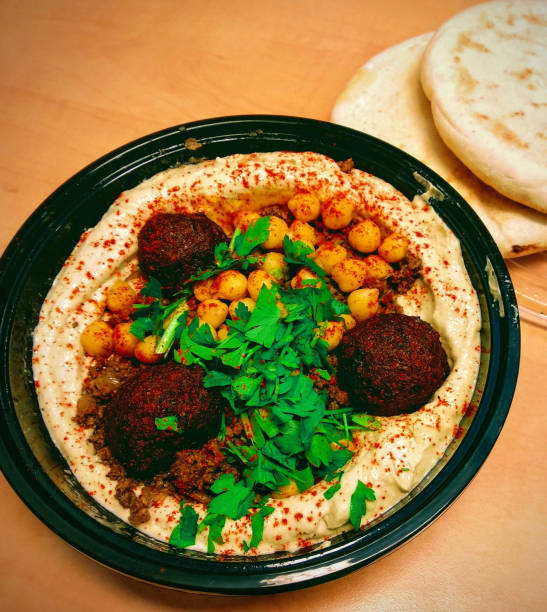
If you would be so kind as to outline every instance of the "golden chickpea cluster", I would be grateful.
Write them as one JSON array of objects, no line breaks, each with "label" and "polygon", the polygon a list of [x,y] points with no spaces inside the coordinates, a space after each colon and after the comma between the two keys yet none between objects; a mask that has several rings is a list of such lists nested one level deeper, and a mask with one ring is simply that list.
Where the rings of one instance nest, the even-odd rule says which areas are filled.
[{"label": "golden chickpea cluster", "polygon": [[129,358],[134,357],[144,363],[156,363],[162,359],[164,355],[156,353],[157,336],[146,336],[141,342],[130,330],[132,322],[129,318],[138,295],[130,283],[123,281],[117,281],[107,289],[105,305],[108,312],[119,318],[127,319],[112,326],[104,320],[94,321],[84,329],[81,335],[81,344],[85,353],[98,359],[105,359],[114,353],[122,357]]},{"label": "golden chickpea cluster", "polygon": [[[385,233],[379,225],[369,218],[362,218],[349,199],[337,197],[322,201],[314,193],[298,193],[288,200],[287,206],[294,218],[290,224],[279,216],[270,215],[268,238],[261,245],[260,264],[247,275],[237,270],[226,270],[213,277],[194,283],[193,292],[197,305],[195,314],[202,325],[207,323],[215,340],[223,340],[230,331],[225,319],[237,320],[237,308],[242,303],[252,312],[262,287],[283,284],[295,290],[311,286],[319,286],[321,281],[311,269],[303,267],[295,271],[292,276],[283,251],[284,236],[305,243],[313,251],[310,256],[346,296],[350,314],[341,316],[342,320],[324,322],[321,331],[330,351],[338,346],[345,331],[376,314],[380,307],[380,293],[376,285],[393,274],[393,265],[406,258],[409,243],[406,237],[398,233]],[[148,335],[142,342],[130,332],[131,321],[127,320],[112,326],[102,320],[90,324],[80,337],[85,353],[98,358],[105,358],[114,352],[123,357],[134,357],[145,363],[155,363],[163,358],[162,353],[156,353],[157,337]],[[129,283],[118,281],[109,288],[106,297],[106,307],[110,312],[129,319],[137,294]],[[242,209],[234,215],[234,226],[245,232],[260,216],[257,211]],[[283,317],[287,312],[282,303],[278,301]]]},{"label": "golden chickpea cluster", "polygon": [[[380,307],[380,291],[374,286],[394,273],[392,264],[400,262],[407,256],[409,241],[404,235],[397,233],[385,233],[375,221],[369,218],[360,218],[351,201],[346,198],[336,197],[322,201],[314,194],[298,194],[289,200],[287,204],[295,219],[286,231],[292,240],[301,240],[313,249],[312,258],[331,278],[341,291],[347,295],[347,301],[351,314],[345,317],[344,322],[333,321],[326,324],[323,334],[331,350],[338,345],[345,330],[376,314]],[[296,288],[313,283],[315,276],[311,270],[302,267],[290,281],[291,287]],[[275,227],[285,229],[286,224],[276,222]],[[323,234],[317,229],[323,225]],[[312,225],[314,221],[318,222],[317,226]]]},{"label": "golden chickpea cluster", "polygon": [[[393,274],[394,270],[391,264],[399,262],[407,256],[408,241],[403,235],[393,233],[385,235],[380,226],[371,219],[359,218],[351,202],[344,198],[332,198],[322,202],[314,193],[301,193],[293,196],[286,204],[295,219],[289,224],[279,216],[270,215],[269,237],[261,246],[264,251],[260,266],[246,277],[243,273],[233,270],[221,272],[217,277],[194,283],[194,296],[202,304],[227,302],[227,311],[222,307],[222,317],[208,317],[205,312],[198,312],[201,321],[209,323],[216,331],[219,339],[226,337],[229,329],[224,321],[228,317],[235,319],[237,306],[242,301],[252,312],[262,285],[270,287],[275,283],[286,284],[295,290],[310,286],[319,286],[321,281],[313,271],[306,267],[296,270],[292,277],[283,252],[283,241],[285,237],[303,242],[313,251],[311,257],[331,278],[341,291],[346,294],[350,314],[343,316],[343,321],[330,321],[325,323],[321,331],[330,351],[337,347],[345,331],[377,313],[380,307],[380,292],[374,285]],[[253,210],[240,210],[234,217],[234,226],[245,232],[260,214]],[[283,305],[278,303],[283,312]]]}]

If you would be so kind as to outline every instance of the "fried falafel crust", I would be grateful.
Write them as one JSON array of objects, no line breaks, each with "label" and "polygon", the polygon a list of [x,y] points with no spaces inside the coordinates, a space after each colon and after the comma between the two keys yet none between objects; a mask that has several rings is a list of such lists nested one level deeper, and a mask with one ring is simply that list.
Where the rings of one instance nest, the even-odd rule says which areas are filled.
[{"label": "fried falafel crust", "polygon": [[177,289],[192,275],[213,262],[215,246],[227,239],[221,228],[202,213],[191,214],[169,213],[159,213],[147,220],[139,233],[137,257],[141,268],[145,274],[158,279],[164,288]]},{"label": "fried falafel crust", "polygon": [[[144,477],[153,475],[169,468],[178,450],[185,448],[192,448],[200,445],[217,433],[222,411],[221,397],[214,391],[203,387],[204,371],[199,366],[186,367],[171,361],[143,369],[134,377],[120,386],[104,410],[105,440],[115,457],[124,467],[129,475]],[[159,430],[156,424],[156,418],[162,418],[175,416],[177,424],[176,431],[172,429]]]},{"label": "fried falafel crust", "polygon": [[420,408],[442,384],[449,372],[449,367],[446,354],[441,344],[439,333],[428,323],[419,318],[398,313],[377,315],[362,322],[345,334],[341,344],[338,360],[338,378],[341,388],[347,391],[355,407],[360,407],[379,416],[389,416],[412,412]]}]

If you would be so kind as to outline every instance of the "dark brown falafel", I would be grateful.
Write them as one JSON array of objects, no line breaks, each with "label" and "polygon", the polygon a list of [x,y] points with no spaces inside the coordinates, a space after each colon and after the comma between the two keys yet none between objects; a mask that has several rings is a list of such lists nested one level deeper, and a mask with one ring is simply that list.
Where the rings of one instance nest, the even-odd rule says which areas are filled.
[{"label": "dark brown falafel", "polygon": [[[199,366],[186,367],[171,361],[143,369],[134,377],[120,386],[104,409],[105,441],[114,456],[124,467],[130,476],[150,476],[169,468],[179,449],[197,447],[217,433],[219,427],[222,409],[220,397],[216,392],[203,387],[204,372]],[[175,416],[178,431],[159,430],[154,419]]]},{"label": "dark brown falafel", "polygon": [[163,287],[170,289],[178,289],[192,275],[213,262],[215,245],[227,240],[222,228],[201,213],[193,214],[162,213],[155,215],[148,220],[139,232],[137,257],[141,268],[146,274],[159,280]]},{"label": "dark brown falafel", "polygon": [[441,344],[439,333],[421,318],[395,313],[377,315],[361,323],[345,334],[340,346],[338,358],[338,379],[340,387],[347,391],[355,408],[365,410],[375,415],[388,416],[415,411],[423,405],[446,378],[449,368],[446,354]]}]

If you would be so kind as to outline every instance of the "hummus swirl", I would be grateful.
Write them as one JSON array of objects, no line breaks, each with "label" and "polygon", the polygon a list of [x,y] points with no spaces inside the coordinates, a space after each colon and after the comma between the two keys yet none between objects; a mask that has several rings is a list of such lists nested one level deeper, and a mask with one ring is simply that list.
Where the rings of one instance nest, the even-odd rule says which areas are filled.
[{"label": "hummus swirl", "polygon": [[[91,432],[75,424],[76,405],[91,361],[81,349],[80,334],[87,325],[102,315],[108,287],[118,280],[128,278],[136,269],[137,233],[148,218],[159,212],[204,212],[230,233],[234,210],[285,203],[297,192],[315,192],[321,201],[337,195],[349,199],[355,208],[390,230],[405,234],[410,242],[410,252],[422,259],[421,275],[409,292],[396,298],[397,310],[429,322],[439,333],[451,367],[449,376],[427,404],[412,414],[379,418],[382,425],[380,431],[359,431],[354,438],[358,449],[345,467],[340,488],[329,500],[322,495],[330,485],[322,481],[300,494],[267,502],[275,511],[265,519],[263,540],[249,554],[261,554],[281,550],[294,551],[352,528],[349,522],[350,498],[360,480],[375,491],[376,500],[368,502],[362,526],[382,515],[411,491],[437,463],[456,434],[473,394],[480,358],[480,314],[478,300],[463,264],[459,242],[426,201],[418,196],[411,202],[387,183],[361,170],[342,171],[332,159],[315,153],[274,152],[232,156],[167,170],[121,194],[95,227],[85,232],[56,278],[44,302],[34,336],[33,361],[35,385],[43,417],[51,436],[84,489],[111,512],[128,521],[129,510],[122,507],[114,496],[115,484],[106,476],[109,468],[98,459],[88,438]],[[151,519],[139,526],[140,531],[166,542],[179,518],[179,501],[169,497],[151,511]],[[227,520],[223,533],[224,543],[216,545],[217,554],[239,554],[251,536],[251,519],[247,516],[235,521]],[[207,551],[207,530],[199,534],[193,549]],[[206,506],[193,504],[201,519],[206,514]]]}]

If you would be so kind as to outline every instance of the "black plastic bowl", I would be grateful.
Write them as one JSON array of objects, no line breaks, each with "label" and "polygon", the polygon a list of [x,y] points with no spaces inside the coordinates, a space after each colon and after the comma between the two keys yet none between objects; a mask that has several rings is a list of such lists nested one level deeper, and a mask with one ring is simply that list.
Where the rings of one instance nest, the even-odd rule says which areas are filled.
[{"label": "black plastic bowl", "polygon": [[[334,579],[378,559],[421,531],[453,502],[475,475],[492,448],[506,418],[516,383],[520,348],[518,311],[508,272],[492,238],[474,212],[446,182],[415,159],[384,142],[354,130],[315,120],[273,116],[240,116],[194,122],[155,133],[112,152],[75,175],[47,199],[26,222],[6,250],[0,264],[0,294],[5,302],[0,321],[1,412],[0,417],[0,463],[6,478],[30,509],[48,526],[76,548],[101,563],[130,576],[161,585],[203,592],[247,594],[288,590]],[[416,171],[444,194],[444,200],[432,204],[461,241],[465,262],[480,299],[483,320],[481,369],[472,408],[462,424],[467,433],[452,443],[445,456],[423,483],[385,516],[362,531],[351,532],[334,539],[328,548],[248,559],[240,557],[228,560],[205,554],[178,550],[146,536],[109,513],[81,488],[50,439],[40,415],[31,374],[32,335],[43,299],[62,265],[84,230],[95,224],[119,194],[160,171],[195,159],[276,150],[317,151],[340,161],[352,157],[356,166],[388,181],[409,198],[424,190],[413,177]],[[489,278],[485,268],[490,261],[495,278]],[[193,151],[188,139],[195,139],[201,147]],[[491,293],[497,282],[499,295]]]}]

